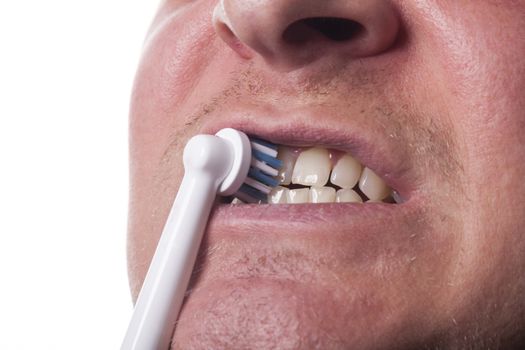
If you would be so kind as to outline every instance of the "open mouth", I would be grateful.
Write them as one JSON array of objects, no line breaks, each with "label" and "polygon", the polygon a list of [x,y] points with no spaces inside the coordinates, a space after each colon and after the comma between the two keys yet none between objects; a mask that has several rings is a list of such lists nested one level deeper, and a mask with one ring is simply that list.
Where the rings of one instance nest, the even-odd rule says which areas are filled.
[{"label": "open mouth", "polygon": [[363,209],[378,211],[378,204],[392,209],[402,207],[420,197],[419,187],[422,181],[412,164],[410,148],[402,138],[394,137],[387,131],[366,120],[339,117],[333,122],[324,121],[318,116],[328,114],[322,107],[285,113],[279,112],[265,112],[255,109],[249,113],[244,110],[219,113],[201,127],[201,132],[211,134],[228,127],[242,131],[251,138],[263,140],[277,146],[276,158],[282,162],[281,167],[270,176],[273,183],[267,182],[267,190],[256,189],[252,196],[219,198],[218,202],[223,204],[236,204],[231,207],[253,207],[245,204],[268,204],[264,207],[278,207],[284,210],[315,210],[314,207],[335,209],[340,207],[351,211]]},{"label": "open mouth", "polygon": [[[371,169],[363,165],[348,152],[321,147],[300,147],[278,146],[277,159],[281,161],[281,165],[277,170],[277,175],[270,173],[262,174],[269,186],[257,186],[257,183],[246,192],[241,192],[234,196],[225,200],[225,202],[235,204],[254,203],[285,204],[322,203],[364,203],[368,202],[401,203],[402,199],[396,191],[392,189]],[[271,180],[266,178],[272,176]]]}]

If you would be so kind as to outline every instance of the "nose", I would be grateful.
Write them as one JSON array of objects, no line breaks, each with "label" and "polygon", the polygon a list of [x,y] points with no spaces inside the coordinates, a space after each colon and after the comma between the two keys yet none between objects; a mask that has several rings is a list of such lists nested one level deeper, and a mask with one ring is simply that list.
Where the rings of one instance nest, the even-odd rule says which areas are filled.
[{"label": "nose", "polygon": [[249,58],[259,54],[270,64],[290,69],[298,68],[322,57],[336,57],[344,60],[367,57],[381,54],[393,46],[399,33],[399,19],[390,1],[386,0],[219,0],[214,10],[213,21],[217,34],[242,57]]}]

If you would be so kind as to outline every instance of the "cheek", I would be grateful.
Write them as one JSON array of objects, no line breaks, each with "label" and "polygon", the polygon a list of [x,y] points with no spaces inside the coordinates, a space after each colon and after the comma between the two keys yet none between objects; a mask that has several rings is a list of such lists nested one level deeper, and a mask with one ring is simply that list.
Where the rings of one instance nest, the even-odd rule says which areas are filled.
[{"label": "cheek", "polygon": [[[456,280],[458,287],[452,300],[461,300],[461,294],[469,291],[473,306],[471,310],[473,315],[479,310],[491,309],[523,300],[523,277],[517,275],[525,263],[524,216],[525,211],[523,177],[525,173],[525,100],[525,62],[523,55],[525,48],[525,2],[515,2],[517,8],[509,11],[510,6],[501,9],[487,2],[441,1],[442,6],[433,8],[424,14],[425,21],[413,32],[422,36],[415,39],[423,59],[423,65],[431,72],[432,82],[427,88],[442,95],[440,105],[442,118],[447,119],[457,135],[462,169],[462,191],[454,195],[461,203],[460,212],[464,227],[457,243],[461,252],[457,263]],[[503,287],[511,285],[516,287],[508,290]]]},{"label": "cheek", "polygon": [[[455,105],[461,105],[456,115],[457,123],[461,127],[465,165],[465,172],[467,195],[474,205],[483,208],[486,213],[483,217],[479,211],[476,215],[486,219],[477,226],[480,231],[493,229],[501,234],[504,227],[511,223],[513,227],[507,227],[508,232],[515,231],[517,224],[522,222],[514,213],[523,213],[525,206],[520,198],[524,198],[523,175],[525,171],[525,142],[523,136],[525,129],[525,95],[523,91],[525,84],[525,63],[521,53],[525,51],[525,32],[520,28],[514,28],[510,24],[506,31],[492,32],[489,26],[482,26],[477,23],[478,32],[471,34],[474,44],[467,54],[473,61],[467,63],[466,69],[458,69],[456,74],[463,83]],[[524,28],[525,21],[509,20],[509,22]],[[516,37],[510,38],[508,33],[515,33]]]},{"label": "cheek", "polygon": [[[191,94],[195,87],[202,78],[209,63],[210,58],[215,55],[213,30],[206,15],[194,9],[187,9],[183,8],[171,15],[165,14],[166,18],[157,19],[158,24],[151,29],[150,34],[146,42],[145,49],[137,74],[134,87],[131,110],[131,122],[132,148],[136,143],[138,148],[156,146],[161,149],[166,145],[161,141],[166,141],[173,130],[183,126],[185,111],[181,107]],[[154,157],[158,159],[159,150],[155,148]]]},{"label": "cheek", "polygon": [[[525,61],[522,54],[525,50],[525,2],[516,2],[508,6],[499,6],[494,2],[442,1],[437,5],[428,9],[416,4],[424,19],[414,31],[418,45],[426,69],[432,71],[432,86],[425,89],[438,90],[443,97],[439,99],[442,111],[440,118],[447,119],[457,135],[462,160],[465,201],[469,200],[469,207],[489,207],[500,206],[513,211],[513,205],[523,208],[523,204],[514,201],[512,197],[522,195],[520,175],[524,174],[525,139],[522,135],[525,131]],[[498,218],[493,215],[490,222],[498,222]],[[481,213],[473,213],[477,218]]]},{"label": "cheek", "polygon": [[206,72],[210,58],[214,56],[214,36],[209,18],[211,14],[208,7],[207,11],[194,9],[186,11],[182,8],[175,14],[164,14],[162,9],[146,43],[145,50],[135,79],[130,112],[130,189],[128,257],[131,285],[135,295],[139,289],[153,253],[165,219],[182,175],[181,159],[182,149],[186,141],[196,131],[185,125],[189,114],[188,100]]}]

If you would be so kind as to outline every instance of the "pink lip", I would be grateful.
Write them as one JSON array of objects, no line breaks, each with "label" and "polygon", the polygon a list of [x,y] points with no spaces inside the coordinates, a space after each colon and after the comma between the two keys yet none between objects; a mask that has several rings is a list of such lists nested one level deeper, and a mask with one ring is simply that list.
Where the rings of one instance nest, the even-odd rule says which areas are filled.
[{"label": "pink lip", "polygon": [[[307,242],[317,242],[321,250],[324,245],[338,245],[337,259],[353,265],[368,268],[371,263],[383,258],[387,251],[392,261],[401,261],[414,252],[424,249],[414,233],[427,230],[424,213],[418,199],[399,205],[393,205],[377,203],[365,204],[356,204],[352,203],[338,204],[264,205],[218,205],[213,212],[209,222],[205,241],[208,247],[228,246],[229,242],[245,245],[248,251],[255,249],[272,249],[273,244],[299,246]],[[230,271],[231,276],[247,274],[246,267],[239,267],[240,271]],[[230,254],[242,254],[241,250]]]},{"label": "pink lip", "polygon": [[382,203],[370,203],[366,204],[358,203],[352,203],[296,204],[282,204],[278,205],[266,204],[237,205],[221,204],[216,207],[215,211],[217,216],[226,221],[234,219],[249,222],[259,220],[265,223],[271,222],[280,225],[288,225],[292,222],[298,225],[310,226],[320,222],[330,221],[334,223],[340,221],[350,221],[354,224],[361,222],[383,221],[387,222],[394,219],[399,215],[407,215],[415,212],[418,208],[415,200],[397,205]]},{"label": "pink lip", "polygon": [[296,111],[292,114],[275,112],[268,112],[249,110],[234,111],[207,118],[202,128],[203,133],[213,134],[222,128],[229,127],[234,128],[277,144],[292,146],[302,146],[315,145],[339,150],[350,153],[364,165],[376,172],[390,187],[394,189],[408,202],[417,192],[416,186],[419,182],[413,169],[410,165],[407,149],[402,144],[396,143],[384,135],[366,129],[356,120],[348,119],[344,121],[344,125],[331,124],[318,117],[323,112],[326,116],[326,111],[310,109],[306,111]]}]

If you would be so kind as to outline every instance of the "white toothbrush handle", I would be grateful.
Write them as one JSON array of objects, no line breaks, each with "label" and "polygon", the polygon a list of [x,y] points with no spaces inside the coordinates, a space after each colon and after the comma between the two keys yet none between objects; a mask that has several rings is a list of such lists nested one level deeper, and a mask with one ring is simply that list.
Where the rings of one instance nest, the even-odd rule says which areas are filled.
[{"label": "white toothbrush handle", "polygon": [[121,349],[126,350],[161,350],[169,348],[173,330],[182,304],[211,208],[221,183],[228,174],[234,162],[234,147],[220,138],[208,135],[198,135],[189,141],[184,152],[185,175],[182,182],[166,223],[135,307],[133,315]]}]

